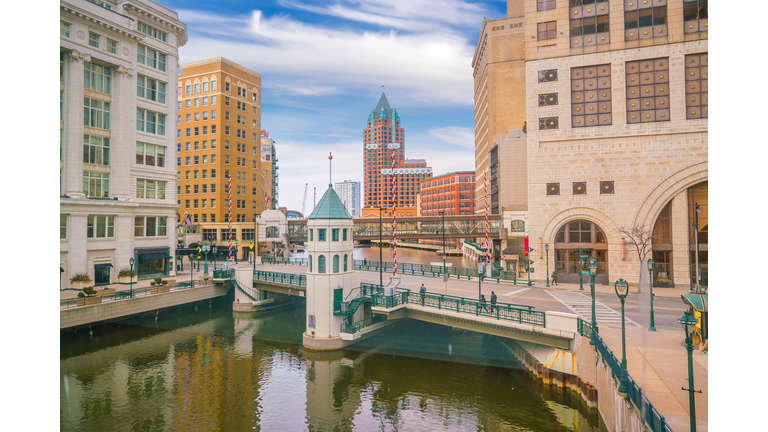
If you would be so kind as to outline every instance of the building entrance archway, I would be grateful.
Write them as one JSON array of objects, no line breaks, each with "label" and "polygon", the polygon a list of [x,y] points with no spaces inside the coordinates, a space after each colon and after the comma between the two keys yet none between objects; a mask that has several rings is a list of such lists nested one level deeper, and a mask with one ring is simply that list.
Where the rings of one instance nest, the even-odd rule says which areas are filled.
[{"label": "building entrance archway", "polygon": [[[605,233],[597,224],[586,220],[573,220],[567,222],[560,227],[555,236],[555,268],[558,282],[573,283],[578,283],[581,269],[587,270],[589,257],[595,257],[598,268],[598,274],[594,283],[603,284],[608,284],[608,245]],[[589,275],[583,275],[583,283],[588,284],[590,279]],[[581,264],[579,254],[579,248],[581,248],[581,254],[586,256]]]}]

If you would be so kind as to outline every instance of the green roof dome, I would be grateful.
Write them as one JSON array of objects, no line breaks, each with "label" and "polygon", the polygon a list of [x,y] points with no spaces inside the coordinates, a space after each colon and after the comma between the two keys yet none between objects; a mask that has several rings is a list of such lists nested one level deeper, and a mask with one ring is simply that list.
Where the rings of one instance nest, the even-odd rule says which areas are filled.
[{"label": "green roof dome", "polygon": [[352,218],[345,208],[342,202],[335,191],[329,183],[329,187],[315,208],[309,216],[308,219],[352,219]]}]

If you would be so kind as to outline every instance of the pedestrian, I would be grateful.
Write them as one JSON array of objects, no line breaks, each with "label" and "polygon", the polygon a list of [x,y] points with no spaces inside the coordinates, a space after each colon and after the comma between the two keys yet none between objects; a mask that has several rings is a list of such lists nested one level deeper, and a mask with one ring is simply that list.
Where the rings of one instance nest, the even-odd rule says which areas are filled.
[{"label": "pedestrian", "polygon": [[486,300],[483,294],[480,295],[480,301],[481,309],[484,313],[486,310]]},{"label": "pedestrian", "polygon": [[491,300],[490,298],[491,307],[490,311],[493,312],[493,310],[497,301],[497,297],[494,291],[492,291]]},{"label": "pedestrian", "polygon": [[552,279],[552,283],[553,285],[557,285],[557,276],[556,272],[552,272],[552,276],[551,274]]},{"label": "pedestrian", "polygon": [[420,290],[420,299],[423,303],[425,296],[426,292],[426,288],[425,288],[424,284],[422,284]]},{"label": "pedestrian", "polygon": [[364,259],[364,267],[367,267],[367,259]]}]

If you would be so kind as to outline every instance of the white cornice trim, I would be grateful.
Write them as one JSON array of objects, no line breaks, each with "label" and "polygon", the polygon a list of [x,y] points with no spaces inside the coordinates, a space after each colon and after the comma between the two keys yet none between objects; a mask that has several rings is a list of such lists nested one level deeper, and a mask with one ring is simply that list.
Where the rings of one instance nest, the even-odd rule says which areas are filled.
[{"label": "white cornice trim", "polygon": [[67,5],[61,4],[60,9],[62,13],[76,17],[91,22],[134,40],[140,40],[144,38],[133,31],[123,28],[121,28],[109,22],[104,21],[97,17],[92,15],[85,11]]},{"label": "white cornice trim", "polygon": [[160,24],[178,36],[177,43],[178,47],[184,46],[188,40],[187,31],[185,26],[179,22],[177,23],[166,19],[150,10],[142,8],[130,2],[123,3],[123,9],[133,11],[136,15],[153,23]]}]

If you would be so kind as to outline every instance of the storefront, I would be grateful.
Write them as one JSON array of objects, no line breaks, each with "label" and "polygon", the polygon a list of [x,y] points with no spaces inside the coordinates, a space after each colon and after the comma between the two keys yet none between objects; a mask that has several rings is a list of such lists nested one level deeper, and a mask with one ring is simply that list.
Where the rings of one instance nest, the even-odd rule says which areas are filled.
[{"label": "storefront", "polygon": [[[608,284],[608,263],[607,258],[608,246],[605,235],[601,228],[592,222],[581,220],[567,222],[558,230],[555,240],[555,268],[558,282],[573,283],[579,283],[579,275],[581,270],[588,270],[589,257],[595,257],[598,268],[598,274],[595,280],[596,284]],[[590,281],[589,275],[583,275],[583,283],[587,285]]]},{"label": "storefront", "polygon": [[139,281],[140,280],[150,279],[158,277],[168,277],[170,269],[170,261],[171,257],[168,246],[164,248],[136,248],[134,252],[136,263],[136,268]]}]

